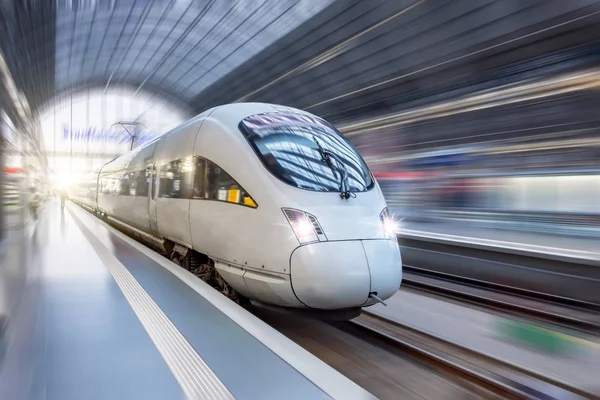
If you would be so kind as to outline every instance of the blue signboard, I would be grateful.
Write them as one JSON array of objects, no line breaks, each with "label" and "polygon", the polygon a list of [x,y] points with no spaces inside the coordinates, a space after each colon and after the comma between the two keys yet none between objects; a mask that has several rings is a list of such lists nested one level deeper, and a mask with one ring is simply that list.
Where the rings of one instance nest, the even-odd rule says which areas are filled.
[{"label": "blue signboard", "polygon": [[[83,129],[71,129],[65,125],[63,127],[63,139],[67,141],[73,140],[79,142],[101,142],[126,143],[130,141],[131,137],[123,130],[111,130],[105,131],[97,127],[91,127]],[[162,133],[148,132],[144,132],[143,135],[136,137],[136,144],[139,145],[148,142],[160,135]]]}]

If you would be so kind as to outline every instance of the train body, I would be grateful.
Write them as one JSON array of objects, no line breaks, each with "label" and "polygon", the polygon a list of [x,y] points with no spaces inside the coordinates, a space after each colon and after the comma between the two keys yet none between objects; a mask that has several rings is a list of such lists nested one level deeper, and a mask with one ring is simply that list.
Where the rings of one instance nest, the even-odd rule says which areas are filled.
[{"label": "train body", "polygon": [[329,123],[309,113],[288,107],[257,103],[223,105],[208,110],[153,141],[108,163],[80,183],[71,195],[74,200],[100,215],[109,217],[137,236],[161,244],[162,248],[185,262],[188,252],[208,257],[215,270],[236,293],[264,304],[298,309],[339,311],[358,310],[390,297],[398,290],[402,277],[402,262],[393,224],[380,188],[364,161],[353,146]]}]

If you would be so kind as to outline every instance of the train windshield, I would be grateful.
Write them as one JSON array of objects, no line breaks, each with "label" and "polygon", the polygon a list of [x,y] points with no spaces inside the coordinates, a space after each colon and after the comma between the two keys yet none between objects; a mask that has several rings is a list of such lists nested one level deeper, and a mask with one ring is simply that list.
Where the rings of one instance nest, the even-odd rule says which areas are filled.
[{"label": "train windshield", "polygon": [[[240,123],[240,129],[270,172],[288,184],[303,189],[325,192],[338,192],[345,185],[347,191],[356,192],[366,191],[374,187],[374,180],[365,162],[353,146],[329,123],[315,116],[289,113],[268,113],[248,117]],[[333,155],[325,158],[324,154]],[[342,181],[347,177],[346,184]]]}]

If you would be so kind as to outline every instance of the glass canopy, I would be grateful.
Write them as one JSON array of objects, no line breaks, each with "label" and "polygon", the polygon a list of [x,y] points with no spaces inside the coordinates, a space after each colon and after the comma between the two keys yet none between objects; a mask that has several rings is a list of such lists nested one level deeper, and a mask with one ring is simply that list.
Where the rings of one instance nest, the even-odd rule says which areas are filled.
[{"label": "glass canopy", "polygon": [[154,1],[144,0],[103,1],[95,0],[58,0],[56,16],[56,50],[55,67],[56,91],[60,91],[85,82],[95,82],[108,87],[122,83],[133,85],[138,89],[156,89],[181,101],[189,100],[201,93],[204,89],[313,16],[332,2],[331,0],[237,0],[233,1],[161,0]]}]

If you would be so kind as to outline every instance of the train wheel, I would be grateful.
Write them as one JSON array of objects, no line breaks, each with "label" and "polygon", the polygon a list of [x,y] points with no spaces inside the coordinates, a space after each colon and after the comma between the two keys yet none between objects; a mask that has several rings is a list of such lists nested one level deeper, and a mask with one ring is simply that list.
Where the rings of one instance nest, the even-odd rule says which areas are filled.
[{"label": "train wheel", "polygon": [[189,253],[185,256],[181,256],[180,254],[176,252],[172,252],[170,259],[176,264],[181,267],[187,270],[189,270],[190,265],[189,254]]},{"label": "train wheel", "polygon": [[194,271],[198,269],[201,264],[202,264],[198,254],[192,250],[187,249],[185,256],[175,250],[174,249],[171,253],[170,259],[175,263],[185,269],[194,273]]},{"label": "train wheel", "polygon": [[236,295],[235,291],[231,287],[222,277],[215,269],[215,275],[214,277],[216,282],[217,288],[220,292],[231,299],[235,301],[237,296]]},{"label": "train wheel", "polygon": [[214,270],[215,276],[216,285],[216,289],[218,290],[227,297],[241,306],[247,309],[251,307],[252,305],[249,299],[235,291],[222,277],[216,270]]},{"label": "train wheel", "polygon": [[222,277],[215,268],[212,260],[204,255],[188,249],[184,257],[174,249],[171,253],[170,259],[176,264],[189,271],[202,280],[227,297],[241,306],[247,308],[251,306],[250,300],[236,292]]},{"label": "train wheel", "polygon": [[170,260],[179,266],[181,266],[181,261],[179,256],[178,253],[174,252],[173,251],[170,257]]}]

